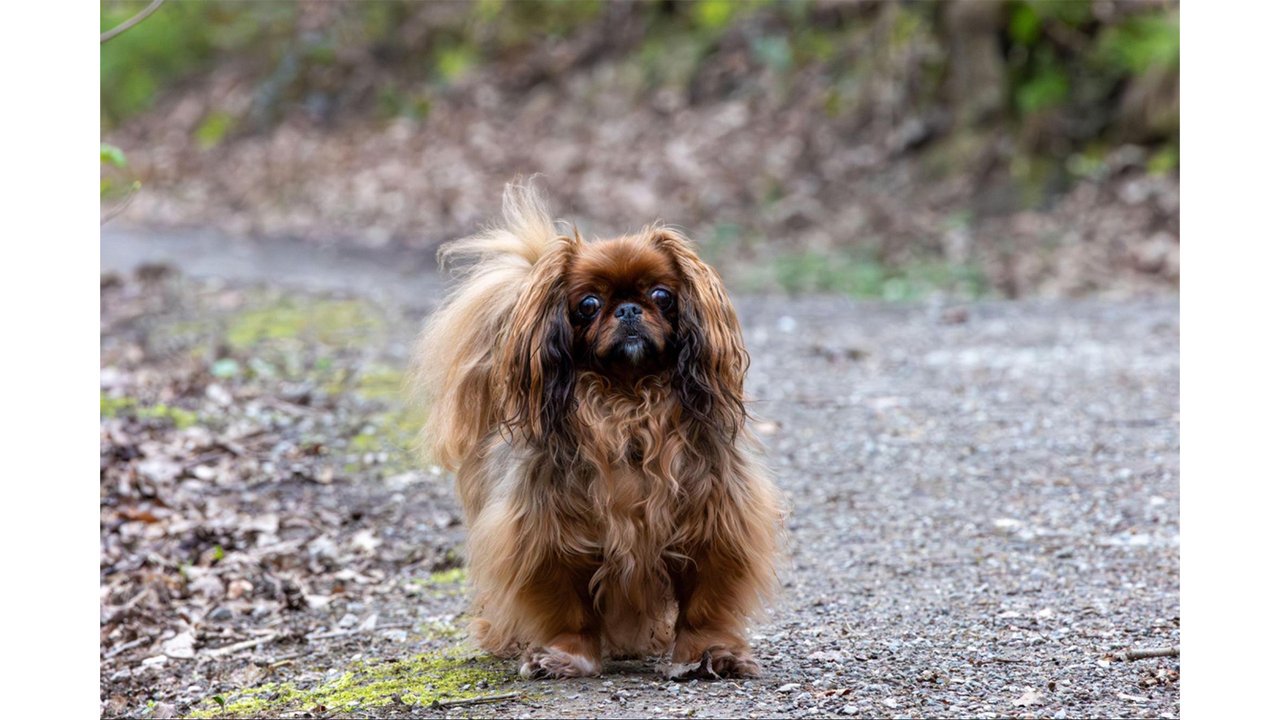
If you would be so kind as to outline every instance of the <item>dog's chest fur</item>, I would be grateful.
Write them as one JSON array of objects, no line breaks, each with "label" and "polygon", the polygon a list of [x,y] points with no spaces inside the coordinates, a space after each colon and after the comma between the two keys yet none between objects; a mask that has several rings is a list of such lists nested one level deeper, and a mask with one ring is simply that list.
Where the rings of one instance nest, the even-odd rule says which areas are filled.
[{"label": "dog's chest fur", "polygon": [[656,377],[625,394],[605,389],[605,379],[588,374],[581,379],[576,392],[575,432],[578,442],[574,489],[590,508],[591,524],[600,553],[595,583],[602,591],[609,586],[628,594],[665,582],[665,558],[677,548],[676,526],[683,504],[680,477],[686,451],[681,434],[674,429],[679,420],[679,406],[664,378]]}]

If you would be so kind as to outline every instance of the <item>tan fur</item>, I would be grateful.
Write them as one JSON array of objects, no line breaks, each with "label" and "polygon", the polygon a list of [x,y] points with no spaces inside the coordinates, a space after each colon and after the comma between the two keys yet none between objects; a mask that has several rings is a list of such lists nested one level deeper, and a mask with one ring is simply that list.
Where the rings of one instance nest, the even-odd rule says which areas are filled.
[{"label": "tan fur", "polygon": [[[455,471],[469,527],[468,558],[476,593],[474,634],[483,647],[497,654],[524,653],[523,674],[562,677],[598,674],[605,656],[670,655],[673,668],[708,676],[758,673],[745,638],[745,626],[774,588],[782,503],[747,432],[742,383],[748,361],[737,319],[717,274],[698,259],[686,238],[667,228],[654,228],[616,240],[586,244],[575,234],[559,234],[532,190],[512,185],[503,199],[507,225],[445,247],[441,257],[469,259],[459,286],[426,326],[418,347],[418,385],[429,404],[423,444],[436,461]],[[567,333],[605,356],[608,318],[602,317],[587,330],[570,329],[567,318],[579,295],[603,284],[616,289],[631,281],[677,286],[679,319],[649,306],[643,320],[666,364],[635,376],[612,373],[566,356]]]}]

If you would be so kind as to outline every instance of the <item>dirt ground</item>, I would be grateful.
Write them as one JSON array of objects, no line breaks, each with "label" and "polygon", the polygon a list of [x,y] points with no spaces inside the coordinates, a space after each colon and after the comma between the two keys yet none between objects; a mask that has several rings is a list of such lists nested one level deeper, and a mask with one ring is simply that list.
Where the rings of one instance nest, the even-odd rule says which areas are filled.
[{"label": "dirt ground", "polygon": [[835,297],[737,296],[753,361],[748,383],[770,464],[792,505],[783,595],[752,636],[765,673],[759,680],[671,683],[643,663],[612,664],[602,678],[561,682],[519,680],[513,665],[479,656],[465,641],[466,571],[459,550],[464,532],[450,477],[415,463],[408,448],[417,418],[402,405],[401,373],[411,338],[443,287],[428,262],[373,254],[358,257],[115,233],[103,235],[101,421],[101,708],[104,717],[236,716],[359,717],[809,717],[1178,717],[1178,658],[1164,657],[1124,662],[1114,652],[1179,644],[1179,308],[1177,298],[872,304]]}]

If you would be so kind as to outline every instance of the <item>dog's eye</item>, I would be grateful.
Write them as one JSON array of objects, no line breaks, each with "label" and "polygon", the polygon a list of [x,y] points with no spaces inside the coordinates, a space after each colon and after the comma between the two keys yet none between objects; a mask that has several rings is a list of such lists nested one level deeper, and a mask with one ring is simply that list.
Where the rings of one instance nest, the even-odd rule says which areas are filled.
[{"label": "dog's eye", "polygon": [[579,302],[578,309],[578,313],[585,319],[589,319],[595,316],[601,306],[601,302],[599,298],[593,295],[588,295]]},{"label": "dog's eye", "polygon": [[663,288],[655,288],[650,292],[650,296],[660,309],[666,310],[671,307],[673,300],[672,294],[667,290]]}]

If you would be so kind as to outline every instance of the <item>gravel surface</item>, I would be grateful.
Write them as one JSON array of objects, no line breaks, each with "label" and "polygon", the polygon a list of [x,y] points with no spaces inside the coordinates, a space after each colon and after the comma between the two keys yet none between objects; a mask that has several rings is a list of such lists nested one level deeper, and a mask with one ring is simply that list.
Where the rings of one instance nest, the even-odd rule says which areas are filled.
[{"label": "gravel surface", "polygon": [[[1179,644],[1179,311],[1177,297],[1119,301],[1028,301],[967,304],[874,305],[833,297],[776,298],[738,297],[753,362],[749,379],[759,433],[792,508],[783,595],[753,636],[765,677],[750,681],[667,683],[640,663],[612,663],[603,678],[559,682],[507,680],[492,691],[520,693],[517,698],[484,706],[436,707],[396,704],[373,710],[321,708],[319,715],[560,717],[629,716],[1178,717],[1178,658],[1117,661],[1110,653]],[[459,541],[458,512],[445,479],[399,474],[379,479],[338,477],[321,483],[239,487],[228,502],[280,513],[278,543],[295,527],[299,545],[332,535],[340,549],[354,536],[382,589],[355,604],[280,600],[291,642],[215,657],[207,649],[229,644],[198,629],[194,653],[154,659],[174,637],[147,636],[135,646],[104,620],[103,715],[155,714],[148,699],[177,714],[208,706],[208,698],[262,682],[264,666],[274,680],[315,686],[358,657],[393,659],[441,646],[413,623],[454,618],[466,608],[462,592],[407,592],[409,577],[449,566],[443,559]],[[355,292],[390,315],[382,363],[402,360],[418,319],[439,294],[440,279],[388,270],[380,283],[372,262],[354,286],[339,272],[314,268],[330,285],[283,293]],[[141,240],[122,255],[104,234],[103,268],[118,270],[163,252]],[[377,627],[405,619],[406,631],[328,638],[323,634],[373,617]],[[212,261],[191,272],[223,278],[217,288],[272,276],[259,267],[246,279]],[[358,506],[359,515],[313,526],[287,518],[312,507],[334,516]],[[124,331],[111,322],[104,298],[104,348],[114,348]],[[104,438],[104,504],[112,465],[136,460],[107,453]],[[121,353],[121,367],[147,366],[147,353]],[[122,588],[118,596],[104,590],[104,614],[131,595]],[[289,268],[297,275],[324,258],[293,258]],[[104,561],[105,589],[125,561]],[[104,519],[104,554],[118,530]],[[104,349],[104,376],[126,372],[115,367]],[[417,544],[430,549],[426,554],[396,554]],[[165,602],[181,606],[184,589]]]}]

